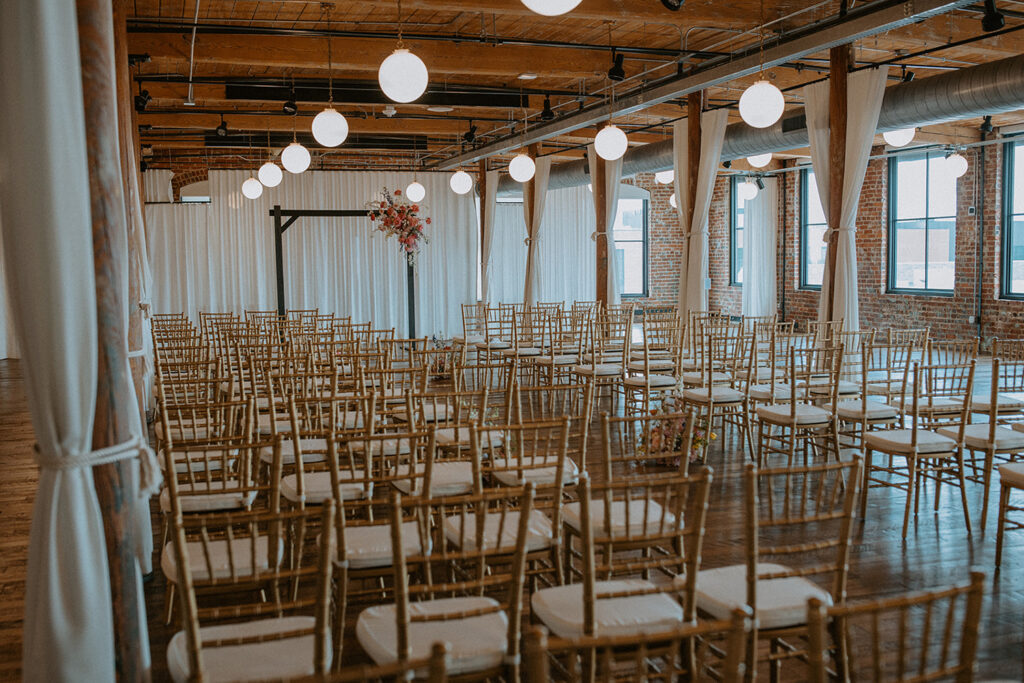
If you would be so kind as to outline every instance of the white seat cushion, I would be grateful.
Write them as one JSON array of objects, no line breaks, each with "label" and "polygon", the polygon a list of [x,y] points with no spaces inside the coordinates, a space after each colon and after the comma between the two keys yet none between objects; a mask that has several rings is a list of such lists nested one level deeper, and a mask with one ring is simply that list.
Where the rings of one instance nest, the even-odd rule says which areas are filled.
[{"label": "white seat cushion", "polygon": [[[955,414],[961,411],[963,406],[960,400],[953,398],[952,397],[932,397],[930,404],[927,397],[919,397],[919,403],[918,410],[920,414]],[[913,396],[908,394],[905,398],[905,407],[908,412],[913,409]],[[900,396],[895,396],[890,401],[895,405],[899,405],[904,401],[904,397]]]},{"label": "white seat cushion", "polygon": [[[314,635],[220,647],[206,647],[202,648],[203,680],[212,682],[280,680],[311,676],[315,673],[314,660]],[[220,638],[284,633],[315,628],[314,617],[292,616],[204,627],[200,628],[200,638],[206,642]],[[173,636],[167,648],[167,663],[170,676],[175,683],[182,683],[192,679],[185,634],[182,630]],[[334,649],[327,645],[326,654],[329,661]]]},{"label": "white seat cushion", "polygon": [[[416,621],[409,624],[408,641],[412,660],[429,658],[434,642],[445,642],[450,646],[448,674],[452,675],[478,671],[501,665],[504,661],[508,643],[508,617],[503,611],[480,616],[431,621]],[[356,635],[360,644],[376,663],[383,664],[398,661],[397,649],[398,631],[395,604],[368,607],[359,615],[356,626]],[[432,615],[465,612],[498,606],[497,601],[487,597],[458,597],[410,603],[409,611],[413,615]]]},{"label": "white seat cushion", "polygon": [[[752,399],[765,401],[766,400],[771,400],[773,396],[772,386],[768,384],[759,384],[751,386],[748,394]],[[774,399],[779,400],[787,401],[791,399],[792,391],[791,386],[787,383],[776,383],[774,387]],[[802,392],[798,390],[797,395],[801,396]]]},{"label": "white seat cushion", "polygon": [[1012,429],[1019,432],[1024,432],[1024,422],[1016,422],[1011,425]]},{"label": "white seat cushion", "polygon": [[[502,517],[498,512],[488,513],[484,522],[483,541],[486,549],[507,548],[509,552],[515,552],[520,514],[518,510],[511,510]],[[555,538],[551,520],[540,510],[532,510],[529,517],[526,544],[527,551],[532,552],[550,548]],[[457,547],[461,547],[463,516],[449,516],[444,521],[445,538]],[[476,515],[469,514],[465,517],[466,525],[464,544],[466,550],[476,550]],[[501,533],[499,542],[499,529]]]},{"label": "white seat cushion", "polygon": [[[329,470],[304,473],[305,498],[303,502],[298,493],[298,474],[290,474],[282,477],[280,483],[280,494],[287,500],[295,503],[302,502],[313,505],[320,504],[333,496]],[[339,471],[340,490],[343,500],[360,500],[372,495],[372,485],[367,483],[345,483],[345,480],[353,480],[353,474],[348,470]]]},{"label": "white seat cushion", "polygon": [[[229,559],[227,540],[211,540],[208,545],[213,578],[227,578],[231,576],[231,563]],[[253,546],[250,536],[233,539],[231,546],[235,569],[238,575],[244,576],[253,572],[252,564]],[[210,579],[202,541],[191,541],[186,543],[189,557],[190,572],[195,579],[200,580]],[[178,583],[178,568],[173,543],[167,543],[161,554],[161,569],[168,580]],[[255,552],[258,569],[263,570],[269,569],[268,552],[268,536],[258,536],[255,543]],[[279,542],[277,562],[283,556],[284,542],[283,537]]]},{"label": "white seat cushion", "polygon": [[[431,496],[447,496],[468,494],[472,491],[474,478],[472,461],[442,461],[433,463],[431,475]],[[422,495],[423,478],[419,477],[412,481],[407,479],[395,480],[394,485],[404,494]],[[415,466],[415,472],[422,474],[425,470],[425,463],[420,463]],[[408,468],[404,466],[396,474],[408,472]]]},{"label": "white seat cushion", "polygon": [[[538,486],[550,486],[555,484],[557,471],[557,458],[553,457],[524,458],[522,462],[515,460],[496,459],[493,464],[495,470],[493,474],[495,479],[503,485],[516,487],[531,482]],[[578,465],[572,460],[566,457],[563,468],[563,486],[575,485],[578,479],[579,473]],[[545,466],[546,462],[551,462],[551,466]],[[514,469],[520,466],[524,469]]]},{"label": "white seat cushion", "polygon": [[[326,454],[327,446],[326,439],[316,438],[305,438],[300,440],[300,445],[302,452],[303,463],[318,463],[326,461]],[[281,441],[281,461],[283,465],[294,465],[296,461],[295,454],[295,443],[290,435],[285,435]],[[273,448],[263,448],[260,454],[261,461],[267,464],[273,464]]]},{"label": "white seat cushion", "polygon": [[[843,380],[837,381],[837,393],[843,395],[856,394],[860,393],[862,386],[860,383]],[[827,384],[817,384],[812,381],[808,389],[810,394],[815,395],[829,395],[831,390]]]},{"label": "white seat cushion", "polygon": [[[454,412],[450,405],[427,403],[422,406],[423,412],[422,418],[424,422],[443,422],[449,420],[449,415]],[[407,422],[409,417],[405,411],[397,413],[393,416],[395,420]]]},{"label": "white seat cushion", "polygon": [[[258,431],[265,436],[273,433],[271,426],[271,413],[259,413],[257,421]],[[291,423],[290,418],[276,419],[276,429],[278,433],[291,431]]]},{"label": "white seat cushion", "polygon": [[[346,526],[344,534],[344,552],[350,568],[357,569],[388,567],[393,565],[394,558],[390,523],[361,526]],[[404,557],[422,555],[431,550],[422,548],[417,522],[402,523],[402,545]],[[341,544],[339,540],[339,556],[341,551]]]},{"label": "white seat cushion", "polygon": [[362,453],[365,449],[367,443],[371,443],[371,451],[374,456],[381,455],[404,455],[410,453],[410,446],[411,442],[409,438],[396,438],[394,439],[379,439],[369,442],[358,440],[351,442],[351,448],[353,452]]},{"label": "white seat cushion", "polygon": [[[171,421],[170,428],[172,439],[176,441],[183,440],[197,440],[210,439],[217,436],[216,430],[211,429],[205,425],[190,424],[184,421],[179,424],[173,421]],[[159,441],[163,441],[165,437],[163,425],[163,421],[159,419],[154,423],[154,433]]]},{"label": "white seat cushion", "polygon": [[[436,429],[435,434],[435,443],[443,446],[462,445],[468,447],[470,444],[470,427],[464,427]],[[503,434],[496,432],[489,432],[490,447],[495,448],[503,445]]]},{"label": "white seat cushion", "polygon": [[[664,523],[662,521],[663,508],[655,501],[648,503],[644,500],[629,500],[628,525],[626,501],[622,500],[612,501],[610,534],[605,523],[605,500],[595,498],[591,503],[591,523],[595,537],[609,537],[616,538],[646,535],[671,531],[675,525],[683,526],[683,519],[677,520],[673,512],[665,512]],[[568,502],[563,509],[563,515],[566,523],[578,532],[582,529],[580,502]]]},{"label": "white seat cushion", "polygon": [[478,342],[476,345],[479,350],[490,350],[494,351],[508,349],[512,344],[499,339],[491,339],[493,340]]},{"label": "white seat cushion", "polygon": [[465,344],[472,345],[479,344],[485,342],[485,338],[481,335],[470,335],[468,336],[457,336],[452,339],[453,343],[459,345]]},{"label": "white seat cushion", "polygon": [[[907,453],[910,451],[913,429],[900,429],[871,432],[865,436],[865,444],[867,448],[893,454]],[[928,430],[918,430],[918,453],[925,454],[936,454],[951,453],[956,447],[956,440]]]},{"label": "white seat cushion", "polygon": [[[675,365],[671,359],[667,358],[651,358],[646,365],[649,369],[656,372],[663,371],[672,370]],[[645,364],[643,360],[631,361],[628,365],[628,370],[640,372],[645,370]]]},{"label": "white seat cushion", "polygon": [[[240,509],[250,506],[255,499],[258,491],[252,490],[243,491],[239,490],[224,491],[225,487],[236,489],[240,484],[236,481],[216,481],[210,482],[182,483],[178,485],[180,507],[183,513],[192,513]],[[170,512],[170,489],[165,487],[160,493],[160,507],[162,512]]]},{"label": "white seat cushion", "polygon": [[641,376],[628,377],[623,380],[624,385],[631,387],[641,387],[650,386],[656,388],[663,388],[675,386],[678,382],[673,376],[653,374],[647,377]]},{"label": "white seat cushion", "polygon": [[[761,420],[775,424],[793,424],[793,419],[791,414],[792,404],[785,404],[762,406],[757,409],[757,415]],[[810,425],[827,423],[830,419],[830,413],[820,407],[803,404],[796,404],[796,425]]]},{"label": "white seat cushion", "polygon": [[999,472],[1001,481],[1017,488],[1024,488],[1024,462],[1003,464],[999,466]]},{"label": "white seat cushion", "polygon": [[[883,402],[869,399],[865,400],[857,399],[838,401],[836,412],[840,418],[854,421],[863,419],[870,420],[884,420],[897,417],[899,413],[897,409]],[[827,404],[826,409],[833,410],[832,404]]]},{"label": "white seat cushion", "polygon": [[[819,598],[826,606],[833,604],[830,594],[808,579],[801,577],[789,577],[774,579],[758,579],[756,618],[762,630],[797,626],[806,623],[807,603],[811,597]],[[706,570],[699,572],[697,583],[697,607],[717,619],[729,619],[732,610],[746,604],[746,588],[747,572],[746,565],[740,564],[726,567]],[[763,575],[787,570],[786,566],[770,563],[758,563],[758,572]],[[682,586],[677,578],[677,586]]]},{"label": "white seat cushion", "polygon": [[541,349],[534,347],[521,347],[517,348],[510,348],[502,350],[501,356],[506,357],[513,357],[517,356],[524,357],[533,357],[541,355]]},{"label": "white seat cushion", "polygon": [[[218,448],[217,450],[198,450],[174,451],[175,471],[181,473],[191,470],[193,472],[213,471],[222,469],[224,462],[224,452]],[[238,453],[237,449],[232,449],[227,452],[229,466],[233,466]],[[159,461],[161,468],[165,469],[165,458],[161,455]]]},{"label": "white seat cushion", "polygon": [[[683,382],[689,384],[703,384],[707,379],[707,373],[700,371],[684,372],[682,378]],[[721,383],[731,381],[731,375],[718,371],[711,372],[711,379],[712,383]]]},{"label": "white seat cushion", "polygon": [[538,357],[537,362],[542,365],[551,365],[553,364],[557,366],[568,365],[576,365],[579,361],[578,357],[574,355],[557,355],[555,356],[544,356]]},{"label": "white seat cushion", "polygon": [[[998,394],[996,404],[997,412],[1004,413],[1012,413],[1024,411],[1024,400],[1003,394]],[[972,401],[971,408],[973,412],[983,412],[987,413],[991,411],[992,403],[990,394],[972,396]]]},{"label": "white seat cushion", "polygon": [[683,393],[683,400],[698,403],[708,403],[713,400],[716,403],[733,403],[742,402],[745,397],[742,391],[723,386],[714,386],[710,391],[705,387],[685,390]]},{"label": "white seat cushion", "polygon": [[[665,631],[679,627],[683,622],[684,614],[679,602],[665,593],[601,599],[600,595],[653,588],[650,582],[638,579],[599,581],[595,583],[595,594],[597,598],[594,613],[596,635],[603,636],[632,635]],[[571,584],[544,589],[534,592],[531,598],[532,613],[556,635],[562,638],[577,638],[583,636],[583,584]]]},{"label": "white seat cushion", "polygon": [[[996,451],[1024,451],[1024,434],[1006,427],[997,426],[995,430],[995,437],[994,446]],[[964,441],[967,446],[974,449],[983,450],[989,448],[990,424],[986,423],[968,424],[964,429]],[[938,428],[938,434],[954,439],[959,438],[959,427],[954,426]]]},{"label": "white seat cushion", "polygon": [[589,365],[577,365],[573,367],[573,372],[580,375],[613,376],[621,374],[622,370],[621,365],[606,363],[600,363],[593,366]]}]

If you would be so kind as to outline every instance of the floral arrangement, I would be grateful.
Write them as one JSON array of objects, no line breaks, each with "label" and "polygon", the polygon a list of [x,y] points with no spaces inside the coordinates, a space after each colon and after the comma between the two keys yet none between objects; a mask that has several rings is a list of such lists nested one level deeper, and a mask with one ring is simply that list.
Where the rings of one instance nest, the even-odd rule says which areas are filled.
[{"label": "floral arrangement", "polygon": [[[650,410],[652,416],[662,416],[661,418],[649,421],[649,429],[637,435],[637,452],[649,454],[656,464],[674,467],[679,467],[687,429],[686,417],[677,417],[674,411],[675,407],[672,402],[666,401],[658,408]],[[703,463],[706,445],[712,440],[716,439],[717,435],[709,430],[706,420],[694,425],[688,458],[691,463]]]},{"label": "floral arrangement", "polygon": [[416,256],[422,244],[430,242],[425,235],[425,226],[431,224],[431,218],[421,219],[419,215],[421,208],[419,204],[406,202],[401,190],[390,191],[383,187],[379,199],[368,202],[366,207],[369,212],[369,217],[375,228],[389,237],[395,236],[410,265],[414,265]]},{"label": "floral arrangement", "polygon": [[450,343],[446,343],[439,339],[436,335],[431,338],[432,350],[439,352],[431,354],[432,359],[430,363],[429,372],[433,379],[441,379],[451,377],[451,363],[452,347]]}]

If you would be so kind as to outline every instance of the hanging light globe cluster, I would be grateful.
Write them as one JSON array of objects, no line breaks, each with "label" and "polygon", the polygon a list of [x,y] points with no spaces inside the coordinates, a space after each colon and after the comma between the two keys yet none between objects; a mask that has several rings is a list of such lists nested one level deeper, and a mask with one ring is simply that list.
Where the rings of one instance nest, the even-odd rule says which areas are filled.
[{"label": "hanging light globe cluster", "polygon": [[572,10],[580,4],[581,0],[522,0],[523,4],[532,11],[538,14],[546,16],[557,16],[565,14]]},{"label": "hanging light globe cluster", "polygon": [[767,80],[762,79],[753,84],[744,91],[739,100],[739,109],[740,115],[744,122],[755,128],[766,128],[771,126],[779,120],[784,112],[785,102],[782,92],[773,84]]},{"label": "hanging light globe cluster", "polygon": [[611,162],[621,158],[628,149],[628,139],[625,133],[621,129],[614,125],[608,125],[599,131],[594,140],[595,151],[601,158]]},{"label": "hanging light globe cluster", "polygon": [[737,191],[739,198],[743,201],[749,201],[754,199],[758,193],[758,187],[755,183],[748,179],[737,185]]},{"label": "hanging light globe cluster", "polygon": [[954,151],[945,158],[947,169],[957,178],[962,177],[967,171],[969,167],[968,160],[958,151]]},{"label": "hanging light globe cluster", "polygon": [[459,170],[452,175],[449,181],[450,188],[458,195],[464,195],[470,192],[473,187],[473,179],[466,171]]},{"label": "hanging light globe cluster", "polygon": [[671,170],[662,171],[655,173],[655,179],[656,183],[665,185],[669,184],[673,182],[675,177],[674,170],[670,169]]},{"label": "hanging light globe cluster", "polygon": [[903,147],[910,143],[914,138],[916,134],[916,128],[906,128],[892,131],[887,131],[883,133],[883,137],[886,143],[893,147]]},{"label": "hanging light globe cluster", "polygon": [[773,157],[772,153],[766,153],[764,154],[754,155],[747,157],[747,161],[753,168],[764,168],[772,161]]}]

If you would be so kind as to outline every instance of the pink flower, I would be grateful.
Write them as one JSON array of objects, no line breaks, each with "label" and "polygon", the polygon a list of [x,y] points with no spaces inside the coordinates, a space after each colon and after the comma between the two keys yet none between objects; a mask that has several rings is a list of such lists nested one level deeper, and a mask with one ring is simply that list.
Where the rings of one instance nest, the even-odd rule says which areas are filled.
[{"label": "pink flower", "polygon": [[427,217],[429,218],[426,218],[426,224],[429,225],[432,223],[431,218]]},{"label": "pink flower", "polygon": [[394,195],[397,196],[401,196],[401,190],[396,189],[394,192]]}]

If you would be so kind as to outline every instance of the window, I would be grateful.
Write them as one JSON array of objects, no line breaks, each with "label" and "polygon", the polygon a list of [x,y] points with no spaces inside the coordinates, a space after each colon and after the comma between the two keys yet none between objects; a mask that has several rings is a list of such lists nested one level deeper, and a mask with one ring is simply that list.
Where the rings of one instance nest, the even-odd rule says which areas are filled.
[{"label": "window", "polygon": [[730,247],[730,285],[737,286],[742,285],[743,277],[744,229],[746,219],[744,207],[745,203],[739,196],[737,185],[740,180],[739,176],[733,176],[730,183],[731,201]]},{"label": "window", "polygon": [[817,183],[813,170],[805,169],[801,172],[800,255],[800,289],[821,289],[827,256],[827,245],[824,239],[828,226],[821,203]]},{"label": "window", "polygon": [[648,278],[647,273],[647,236],[648,232],[649,194],[640,188],[630,185],[621,185],[613,231],[615,250],[615,273],[619,290],[623,296],[643,297],[647,295]]},{"label": "window", "polygon": [[956,176],[949,170],[942,152],[890,158],[889,183],[888,290],[893,291],[951,293],[954,287],[957,186]]},{"label": "window", "polygon": [[1006,195],[1004,199],[1005,214],[1003,223],[1002,244],[1002,264],[1001,293],[1003,297],[1024,299],[1024,139],[1005,145],[1005,168],[1004,183]]}]

